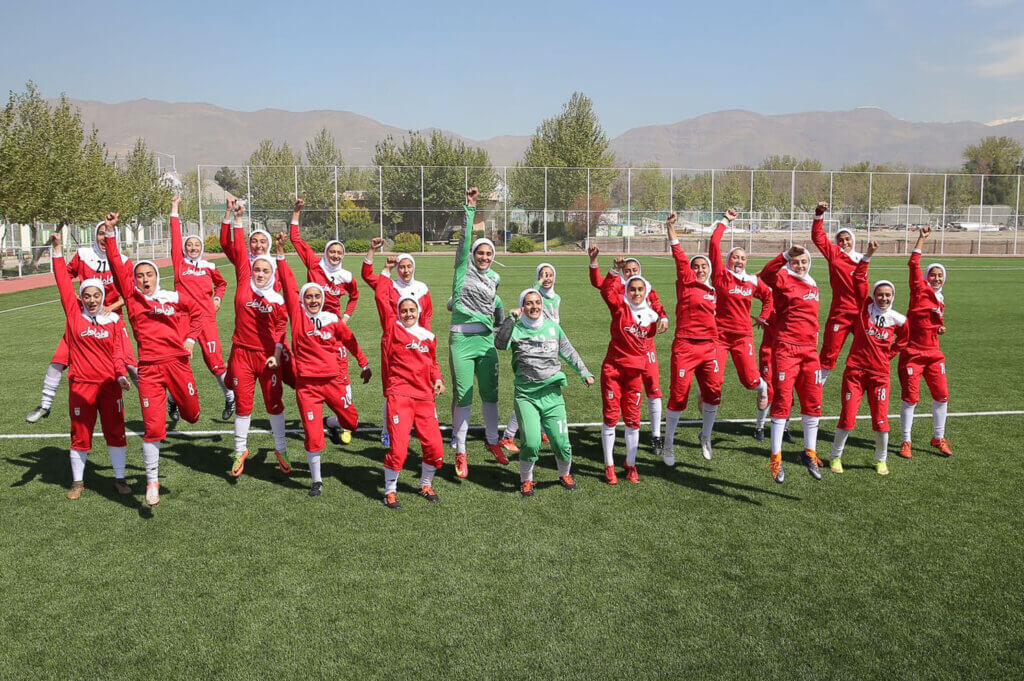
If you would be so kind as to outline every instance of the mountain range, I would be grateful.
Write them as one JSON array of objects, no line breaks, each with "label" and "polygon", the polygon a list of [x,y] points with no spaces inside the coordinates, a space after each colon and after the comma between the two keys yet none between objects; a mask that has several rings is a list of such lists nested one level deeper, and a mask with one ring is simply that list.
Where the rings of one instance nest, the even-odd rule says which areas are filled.
[{"label": "mountain range", "polygon": [[[1007,135],[1024,143],[1024,119],[1009,119],[988,124],[967,121],[948,123],[905,121],[873,106],[844,111],[819,111],[768,116],[744,110],[719,111],[671,123],[632,128],[610,140],[619,165],[651,163],[676,168],[720,168],[740,164],[755,165],[768,155],[779,154],[818,159],[826,169],[862,161],[899,164],[912,169],[951,169],[960,167],[963,148],[989,135]],[[301,112],[267,109],[251,112],[236,111],[204,103],[174,103],[142,99],[118,103],[72,100],[81,110],[85,125],[97,125],[101,138],[113,153],[124,155],[141,136],[153,150],[174,155],[179,171],[186,171],[198,164],[226,165],[243,163],[261,139],[286,141],[297,151],[323,127],[333,134],[347,164],[370,164],[376,142],[389,134],[402,138],[409,131],[348,111],[322,110]],[[513,164],[520,159],[529,142],[529,135],[505,135],[482,140],[469,139],[447,129],[441,132],[487,150],[494,165]],[[161,155],[162,166],[170,163]]]}]

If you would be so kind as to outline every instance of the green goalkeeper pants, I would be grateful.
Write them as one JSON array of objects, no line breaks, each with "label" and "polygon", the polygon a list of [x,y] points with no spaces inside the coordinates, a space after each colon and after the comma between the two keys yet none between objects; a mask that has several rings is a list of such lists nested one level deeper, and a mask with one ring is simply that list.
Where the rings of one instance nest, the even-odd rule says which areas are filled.
[{"label": "green goalkeeper pants", "polygon": [[450,365],[454,389],[453,399],[456,406],[463,407],[471,406],[474,376],[476,377],[482,402],[496,403],[498,399],[498,357],[493,334],[489,332],[477,333],[469,333],[451,332],[449,341],[450,353]]},{"label": "green goalkeeper pants", "polygon": [[552,449],[556,458],[566,462],[571,459],[571,450],[565,405],[560,385],[553,385],[525,394],[517,390],[514,400],[515,410],[521,432],[521,446],[519,456],[521,461],[537,462],[542,440],[542,430],[548,434]]}]

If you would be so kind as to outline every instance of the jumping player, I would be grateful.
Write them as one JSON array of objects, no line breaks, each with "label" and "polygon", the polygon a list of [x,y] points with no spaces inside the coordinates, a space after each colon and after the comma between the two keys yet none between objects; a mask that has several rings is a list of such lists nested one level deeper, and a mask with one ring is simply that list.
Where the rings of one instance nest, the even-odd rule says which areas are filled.
[{"label": "jumping player", "polygon": [[292,355],[296,380],[296,400],[305,435],[306,457],[311,477],[310,497],[320,496],[323,484],[321,474],[321,453],[325,447],[323,409],[325,404],[333,410],[343,428],[348,431],[357,430],[358,414],[352,400],[351,387],[347,380],[347,365],[345,380],[339,380],[342,368],[338,348],[343,346],[356,357],[361,369],[361,376],[365,384],[370,380],[371,372],[368,361],[348,326],[339,320],[337,315],[324,309],[325,292],[319,283],[309,282],[296,292],[297,282],[284,256],[284,235],[280,234],[277,240],[278,272],[291,325]]},{"label": "jumping player", "polygon": [[[251,260],[235,249],[226,252],[235,267],[236,285],[234,293],[235,324],[228,364],[230,383],[236,398],[236,412],[234,424],[234,457],[230,474],[236,478],[242,474],[249,451],[247,445],[256,383],[259,382],[275,443],[275,455],[280,470],[287,475],[292,470],[287,455],[281,364],[283,357],[287,315],[283,296],[274,289],[280,285],[276,275],[277,261],[266,254],[254,256]],[[234,230],[240,232],[244,205],[234,205]]]},{"label": "jumping player", "polygon": [[[643,377],[643,387],[646,395],[651,427],[651,445],[654,452],[661,452],[664,445],[662,434],[662,419],[663,395],[660,385],[660,370],[656,354],[645,369]],[[651,307],[658,315],[657,334],[667,332],[669,325],[669,319],[653,285],[649,290],[648,300]],[[624,290],[625,281],[634,276],[642,276],[642,269],[638,258],[626,257],[623,262],[618,285]],[[600,274],[600,269],[594,265],[597,248],[592,246],[587,250],[592,259],[589,271],[590,284],[595,288],[600,289],[603,280]]]},{"label": "jumping player", "polygon": [[820,372],[820,382],[823,386],[830,373],[835,367],[840,353],[848,335],[853,334],[859,322],[863,300],[858,297],[852,273],[864,255],[855,250],[855,237],[852,230],[845,228],[837,230],[834,243],[830,242],[824,228],[824,221],[818,218],[828,209],[828,202],[821,202],[816,209],[816,217],[812,226],[812,240],[828,264],[832,297],[819,354]]},{"label": "jumping player", "polygon": [[736,211],[730,208],[717,223],[709,244],[709,256],[699,255],[688,258],[679,241],[674,227],[677,217],[676,212],[669,215],[666,224],[670,246],[676,269],[676,325],[672,348],[670,394],[666,422],[666,436],[662,456],[664,463],[669,466],[675,465],[674,437],[682,411],[686,408],[691,380],[696,376],[701,398],[702,426],[699,438],[703,458],[709,461],[712,457],[711,435],[720,402],[724,375],[717,356],[716,290],[712,283],[716,271],[722,267],[720,242],[726,228],[736,216]]},{"label": "jumping player", "polygon": [[468,459],[466,451],[466,438],[472,401],[473,380],[476,376],[481,399],[487,449],[503,466],[509,462],[498,441],[498,367],[493,335],[497,305],[497,289],[501,278],[491,267],[494,256],[494,243],[485,237],[471,242],[479,189],[472,187],[466,193],[466,224],[459,236],[454,267],[452,309],[449,344],[452,379],[454,384],[453,405],[453,434],[456,445],[455,474],[462,479],[468,476]]},{"label": "jumping player", "polygon": [[909,262],[910,301],[907,314],[910,334],[907,347],[900,355],[898,366],[902,404],[901,411],[902,443],[899,455],[904,458],[912,458],[911,438],[915,409],[919,399],[920,382],[923,375],[933,400],[933,435],[930,444],[946,456],[952,456],[952,447],[945,437],[945,428],[949,396],[945,357],[940,347],[939,336],[945,334],[943,289],[946,278],[946,268],[940,263],[931,263],[922,271],[920,263],[924,244],[932,230],[926,226],[921,228]]},{"label": "jumping player", "polygon": [[843,473],[842,457],[847,439],[855,426],[857,413],[862,396],[866,395],[870,410],[872,427],[875,432],[875,464],[878,475],[888,475],[887,456],[889,433],[888,414],[891,360],[905,348],[907,341],[906,317],[892,309],[896,287],[889,280],[879,280],[868,294],[868,271],[870,258],[877,249],[877,242],[872,240],[853,272],[853,281],[857,294],[862,297],[861,312],[854,329],[854,338],[843,375],[841,392],[842,400],[841,414],[833,443],[830,468],[833,472]]},{"label": "jumping player", "polygon": [[177,211],[182,197],[176,194],[172,199],[172,210],[170,219],[172,243],[171,248],[175,290],[190,300],[193,309],[198,310],[201,331],[198,341],[207,367],[217,380],[224,394],[225,402],[221,419],[228,420],[234,412],[235,400],[233,391],[227,386],[227,367],[224,361],[216,315],[220,307],[227,283],[214,264],[204,259],[204,245],[201,238],[193,235],[183,240],[181,221]]},{"label": "jumping player", "polygon": [[[416,260],[409,253],[402,253],[393,258],[389,257],[380,275],[375,274],[373,267],[374,251],[383,249],[384,239],[375,236],[371,241],[369,250],[363,262],[361,273],[363,279],[375,292],[381,276],[389,278],[393,269],[397,276],[392,286],[388,288],[396,306],[399,296],[407,294],[414,298],[422,311],[420,315],[420,325],[432,332],[432,319],[433,309],[431,296],[427,285],[415,279]],[[383,415],[381,434],[381,442],[384,447],[389,447],[387,399],[385,395],[382,405]],[[386,388],[388,359],[384,351],[385,338],[381,338],[381,363],[382,387]]]},{"label": "jumping player", "polygon": [[[98,279],[103,282],[105,289],[102,314],[116,314],[120,320],[120,312],[125,302],[118,292],[114,282],[106,252],[106,245],[103,236],[107,227],[105,221],[101,221],[94,227],[94,239],[91,245],[78,248],[74,256],[66,265],[69,275],[81,282],[87,279]],[[62,336],[44,376],[42,392],[39,406],[27,415],[25,420],[31,424],[49,416],[53,401],[60,383],[63,371],[67,369],[70,360],[66,341]],[[138,362],[127,331],[121,323],[122,351],[130,379],[137,384],[138,375],[137,368]],[[128,257],[121,255],[127,267],[132,267]]]},{"label": "jumping player", "polygon": [[69,386],[69,414],[71,421],[71,444],[69,454],[72,473],[72,485],[66,495],[68,499],[78,499],[84,488],[84,474],[87,456],[91,448],[93,430],[98,412],[115,478],[115,490],[123,496],[131,492],[126,480],[126,442],[122,391],[130,388],[123,356],[119,315],[104,311],[105,284],[100,279],[86,279],[80,284],[79,295],[75,295],[72,280],[62,254],[60,233],[54,233],[51,238],[53,249],[53,270],[66,320],[65,337],[70,357]]},{"label": "jumping player", "polygon": [[[639,276],[633,276],[620,288],[620,268],[624,262],[617,258],[601,285],[601,295],[611,314],[610,340],[601,371],[603,418],[601,437],[605,468],[605,481],[612,486],[618,483],[613,456],[616,428],[620,415],[625,423],[626,460],[624,465],[627,480],[633,483],[639,482],[636,460],[639,438],[641,393],[644,373],[656,357],[654,338],[657,332],[659,315],[651,306],[647,297],[650,287],[647,281]],[[597,268],[599,251],[595,246],[588,251],[592,268]]]},{"label": "jumping player", "polygon": [[[300,215],[305,202],[299,198],[295,203],[292,215],[289,234],[291,242],[300,258],[306,266],[308,281],[317,283],[323,288],[326,297],[324,307],[325,311],[339,316],[343,322],[347,324],[355,310],[359,296],[358,288],[352,272],[343,268],[343,259],[346,253],[344,244],[336,240],[328,241],[322,255],[316,254],[300,235]],[[348,300],[342,314],[341,297],[348,295]]]},{"label": "jumping player", "polygon": [[524,429],[523,447],[519,454],[519,462],[522,496],[534,495],[533,472],[541,444],[541,431],[548,432],[557,464],[560,485],[570,491],[578,489],[570,473],[572,454],[562,387],[568,383],[558,358],[570,364],[588,387],[594,383],[594,378],[558,324],[544,314],[544,296],[534,287],[520,293],[520,306],[510,311],[510,316],[503,321],[495,337],[495,345],[500,350],[512,348],[513,353],[512,364],[515,377],[515,410]]},{"label": "jumping player", "polygon": [[381,276],[375,288],[375,298],[384,340],[382,355],[390,358],[385,394],[389,405],[389,416],[386,426],[390,433],[389,450],[384,460],[384,505],[392,509],[402,508],[397,499],[397,481],[408,454],[409,442],[413,428],[421,443],[422,459],[419,495],[431,503],[440,500],[432,485],[435,473],[443,464],[443,443],[437,418],[435,399],[445,388],[436,358],[436,339],[434,334],[419,324],[420,310],[418,299],[408,293],[401,294],[396,304],[393,299],[394,284],[389,277]]},{"label": "jumping player", "polygon": [[144,424],[143,455],[147,479],[146,501],[151,507],[159,504],[159,455],[161,443],[166,437],[166,401],[168,392],[176,403],[181,417],[194,424],[200,415],[198,392],[189,361],[195,344],[201,333],[200,316],[190,300],[174,291],[161,289],[159,271],[152,261],[142,260],[129,269],[120,257],[115,229],[119,214],[109,213],[106,220],[108,226],[105,236],[110,264],[118,290],[125,300],[139,353],[139,393]]}]

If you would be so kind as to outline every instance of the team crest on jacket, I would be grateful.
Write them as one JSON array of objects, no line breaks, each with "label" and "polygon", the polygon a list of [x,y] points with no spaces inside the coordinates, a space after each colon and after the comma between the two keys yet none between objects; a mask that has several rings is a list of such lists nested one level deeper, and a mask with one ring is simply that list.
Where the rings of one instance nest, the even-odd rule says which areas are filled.
[{"label": "team crest on jacket", "polygon": [[399,415],[396,414],[392,416],[392,420],[395,425],[399,424]]},{"label": "team crest on jacket", "polygon": [[306,414],[307,420],[312,421],[314,418],[314,413],[311,411],[307,411]]}]

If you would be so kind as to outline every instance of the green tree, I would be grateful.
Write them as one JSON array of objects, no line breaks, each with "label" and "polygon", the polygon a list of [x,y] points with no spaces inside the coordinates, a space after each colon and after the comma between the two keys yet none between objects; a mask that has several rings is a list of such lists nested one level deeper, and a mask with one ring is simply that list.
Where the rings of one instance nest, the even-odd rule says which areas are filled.
[{"label": "green tree", "polygon": [[344,165],[342,154],[333,136],[323,127],[313,139],[305,142],[305,166],[299,169],[299,194],[306,202],[303,225],[304,229],[320,237],[333,238],[335,226],[333,216],[335,205],[335,168]]},{"label": "green tree", "polygon": [[246,184],[244,180],[237,171],[230,167],[224,166],[216,171],[214,177],[214,182],[231,195],[237,197],[244,197],[246,193]]},{"label": "green tree", "polygon": [[[429,138],[412,131],[408,138],[398,142],[390,135],[376,144],[373,164],[383,167],[383,203],[387,222],[392,226],[401,225],[401,231],[415,233],[424,228],[428,240],[447,238],[449,227],[461,223],[465,190],[467,185],[479,187],[482,199],[481,210],[484,210],[484,203],[493,192],[497,183],[487,152],[433,131]],[[421,179],[425,222],[421,220]],[[372,200],[377,199],[376,186],[371,191]]]},{"label": "green tree", "polygon": [[166,215],[169,211],[172,189],[163,183],[154,155],[149,151],[145,141],[139,137],[118,173],[118,208],[122,214],[134,219],[140,224],[148,225],[156,218]]},{"label": "green tree", "polygon": [[288,219],[295,197],[296,167],[301,161],[286,142],[277,147],[272,140],[263,139],[251,154],[248,161],[249,168],[250,216],[253,221],[265,224],[272,219],[284,221]]},{"label": "green tree", "polygon": [[[559,115],[545,120],[538,126],[517,170],[509,173],[509,182],[512,199],[516,205],[530,209],[542,208],[545,204],[545,180],[543,171],[524,169],[533,168],[548,168],[547,189],[547,206],[551,209],[564,210],[578,203],[578,199],[587,195],[587,168],[595,169],[612,168],[615,162],[614,154],[609,149],[609,140],[594,110],[592,100],[582,93],[575,91]],[[590,196],[608,196],[617,174],[613,171],[590,170]]]},{"label": "green tree", "polygon": [[1009,177],[1024,172],[1024,147],[1013,138],[1005,136],[990,136],[983,139],[977,144],[966,147],[962,155],[964,159],[963,170],[967,173],[993,176],[985,178],[984,200],[986,205],[1004,204],[1015,205],[1016,197],[1016,177]]}]

